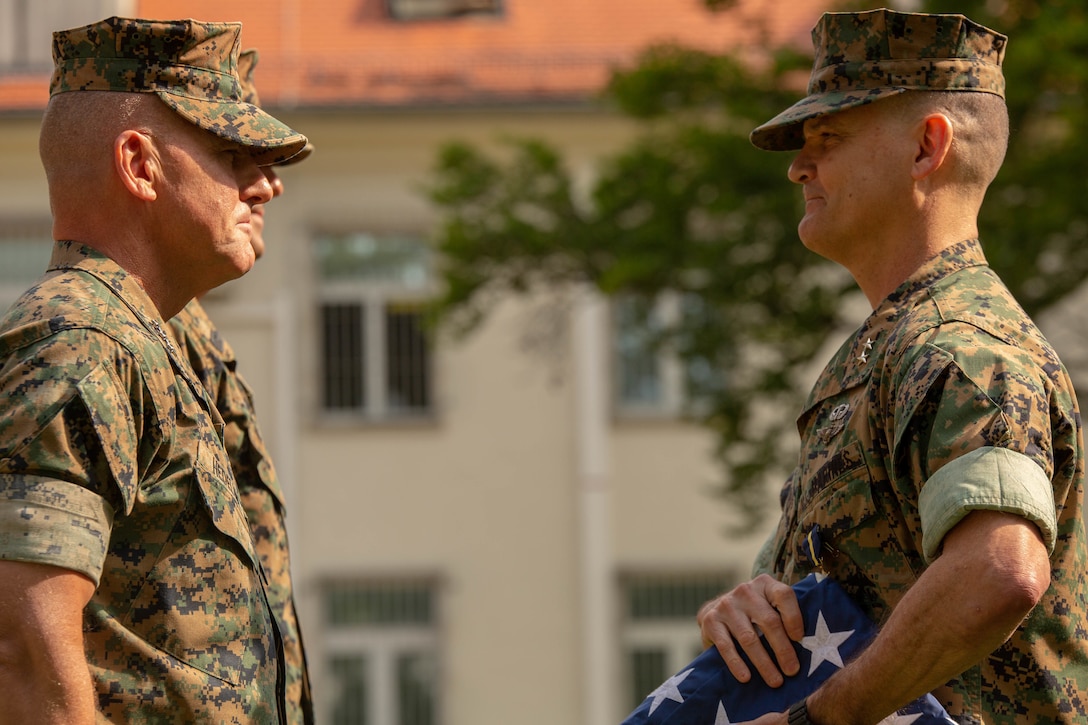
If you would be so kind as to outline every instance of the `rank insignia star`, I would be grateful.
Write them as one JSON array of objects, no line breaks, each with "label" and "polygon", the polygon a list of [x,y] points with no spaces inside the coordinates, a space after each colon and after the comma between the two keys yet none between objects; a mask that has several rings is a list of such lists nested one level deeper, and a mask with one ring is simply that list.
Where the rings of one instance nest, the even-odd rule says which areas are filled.
[{"label": "rank insignia star", "polygon": [[865,364],[868,360],[868,351],[873,350],[875,341],[872,337],[867,337],[861,353],[857,358],[858,362]]}]

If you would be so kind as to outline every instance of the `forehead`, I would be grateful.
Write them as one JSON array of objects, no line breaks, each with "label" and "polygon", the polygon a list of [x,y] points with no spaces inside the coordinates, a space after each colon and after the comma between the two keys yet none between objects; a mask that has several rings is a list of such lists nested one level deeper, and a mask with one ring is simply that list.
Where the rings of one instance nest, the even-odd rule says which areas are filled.
[{"label": "forehead", "polygon": [[241,153],[251,153],[250,149],[236,142],[217,135],[194,124],[174,113],[170,112],[164,116],[169,119],[164,123],[160,124],[158,129],[168,143],[179,146],[190,148],[198,147],[207,151],[216,152],[228,150],[236,150]]},{"label": "forehead", "polygon": [[803,130],[806,136],[830,130],[860,132],[868,129],[875,129],[896,115],[884,112],[892,108],[888,103],[873,102],[844,109],[805,120]]},{"label": "forehead", "polygon": [[853,107],[822,115],[806,120],[803,127],[806,132],[816,132],[832,128],[842,128],[860,123],[863,120],[858,118],[861,107]]}]

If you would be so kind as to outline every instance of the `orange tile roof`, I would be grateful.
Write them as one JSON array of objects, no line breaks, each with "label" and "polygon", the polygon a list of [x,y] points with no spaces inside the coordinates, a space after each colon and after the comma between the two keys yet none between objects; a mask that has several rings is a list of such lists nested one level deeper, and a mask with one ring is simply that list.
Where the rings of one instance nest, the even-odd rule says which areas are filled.
[{"label": "orange tile roof", "polygon": [[[784,42],[807,46],[810,29],[828,0],[738,0],[728,11],[712,12],[699,0],[504,0],[502,16],[471,16],[442,21],[396,21],[384,17],[384,0],[267,0],[257,3],[234,0],[187,0],[185,15],[203,20],[241,20],[244,47],[258,47],[261,57],[256,75],[263,102],[270,106],[336,106],[584,100],[602,88],[611,67],[631,63],[642,48],[653,42],[674,40],[705,49],[732,48],[750,55]],[[0,109],[41,107],[45,102],[48,78],[45,74],[37,77],[0,78]],[[176,18],[177,0],[137,0],[136,12],[140,17]]]}]

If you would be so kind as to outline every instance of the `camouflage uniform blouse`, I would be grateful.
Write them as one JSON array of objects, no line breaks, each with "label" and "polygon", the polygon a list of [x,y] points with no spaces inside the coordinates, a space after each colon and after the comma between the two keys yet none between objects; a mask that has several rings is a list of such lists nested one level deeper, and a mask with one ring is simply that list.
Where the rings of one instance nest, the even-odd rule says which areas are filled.
[{"label": "camouflage uniform blouse", "polygon": [[283,640],[286,668],[287,719],[289,723],[313,723],[312,700],[305,656],[294,605],[285,517],[284,495],[257,423],[251,390],[237,370],[235,354],[198,301],[194,300],[168,322],[168,330],[187,356],[200,381],[211,397],[225,423],[224,442],[247,516],[255,546],[268,577],[268,594]]},{"label": "camouflage uniform blouse", "polygon": [[[1042,601],[1007,642],[990,657],[933,693],[960,723],[1083,723],[1088,715],[1088,563],[1082,505],[1084,492],[1082,434],[1072,383],[1057,356],[988,265],[976,240],[953,246],[921,268],[873,312],[855,336],[842,347],[822,373],[797,423],[803,444],[799,464],[783,489],[783,517],[756,567],[792,584],[818,567],[817,560],[877,622],[883,619],[939,552],[941,539],[971,508],[1013,512],[1037,523],[1051,552],[1052,582]],[[822,551],[809,545],[819,538]]]},{"label": "camouflage uniform blouse", "polygon": [[110,722],[219,723],[272,723],[282,721],[283,665],[278,633],[269,608],[256,551],[220,436],[223,424],[188,365],[164,335],[156,308],[137,282],[112,261],[88,248],[62,241],[55,246],[49,273],[10,309],[0,328],[0,557],[49,564],[83,573],[98,585],[84,613],[85,649],[101,712]]}]

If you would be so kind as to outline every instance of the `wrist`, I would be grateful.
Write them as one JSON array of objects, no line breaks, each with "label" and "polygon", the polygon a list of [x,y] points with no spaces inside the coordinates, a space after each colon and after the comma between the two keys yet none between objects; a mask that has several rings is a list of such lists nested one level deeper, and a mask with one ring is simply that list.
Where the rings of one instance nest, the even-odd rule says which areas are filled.
[{"label": "wrist", "polygon": [[839,720],[828,719],[825,713],[821,715],[817,710],[815,716],[810,708],[810,698],[806,698],[792,705],[787,712],[787,725],[836,725]]},{"label": "wrist", "polygon": [[790,707],[787,713],[787,725],[816,725],[809,716],[807,705],[807,698],[796,703]]}]

